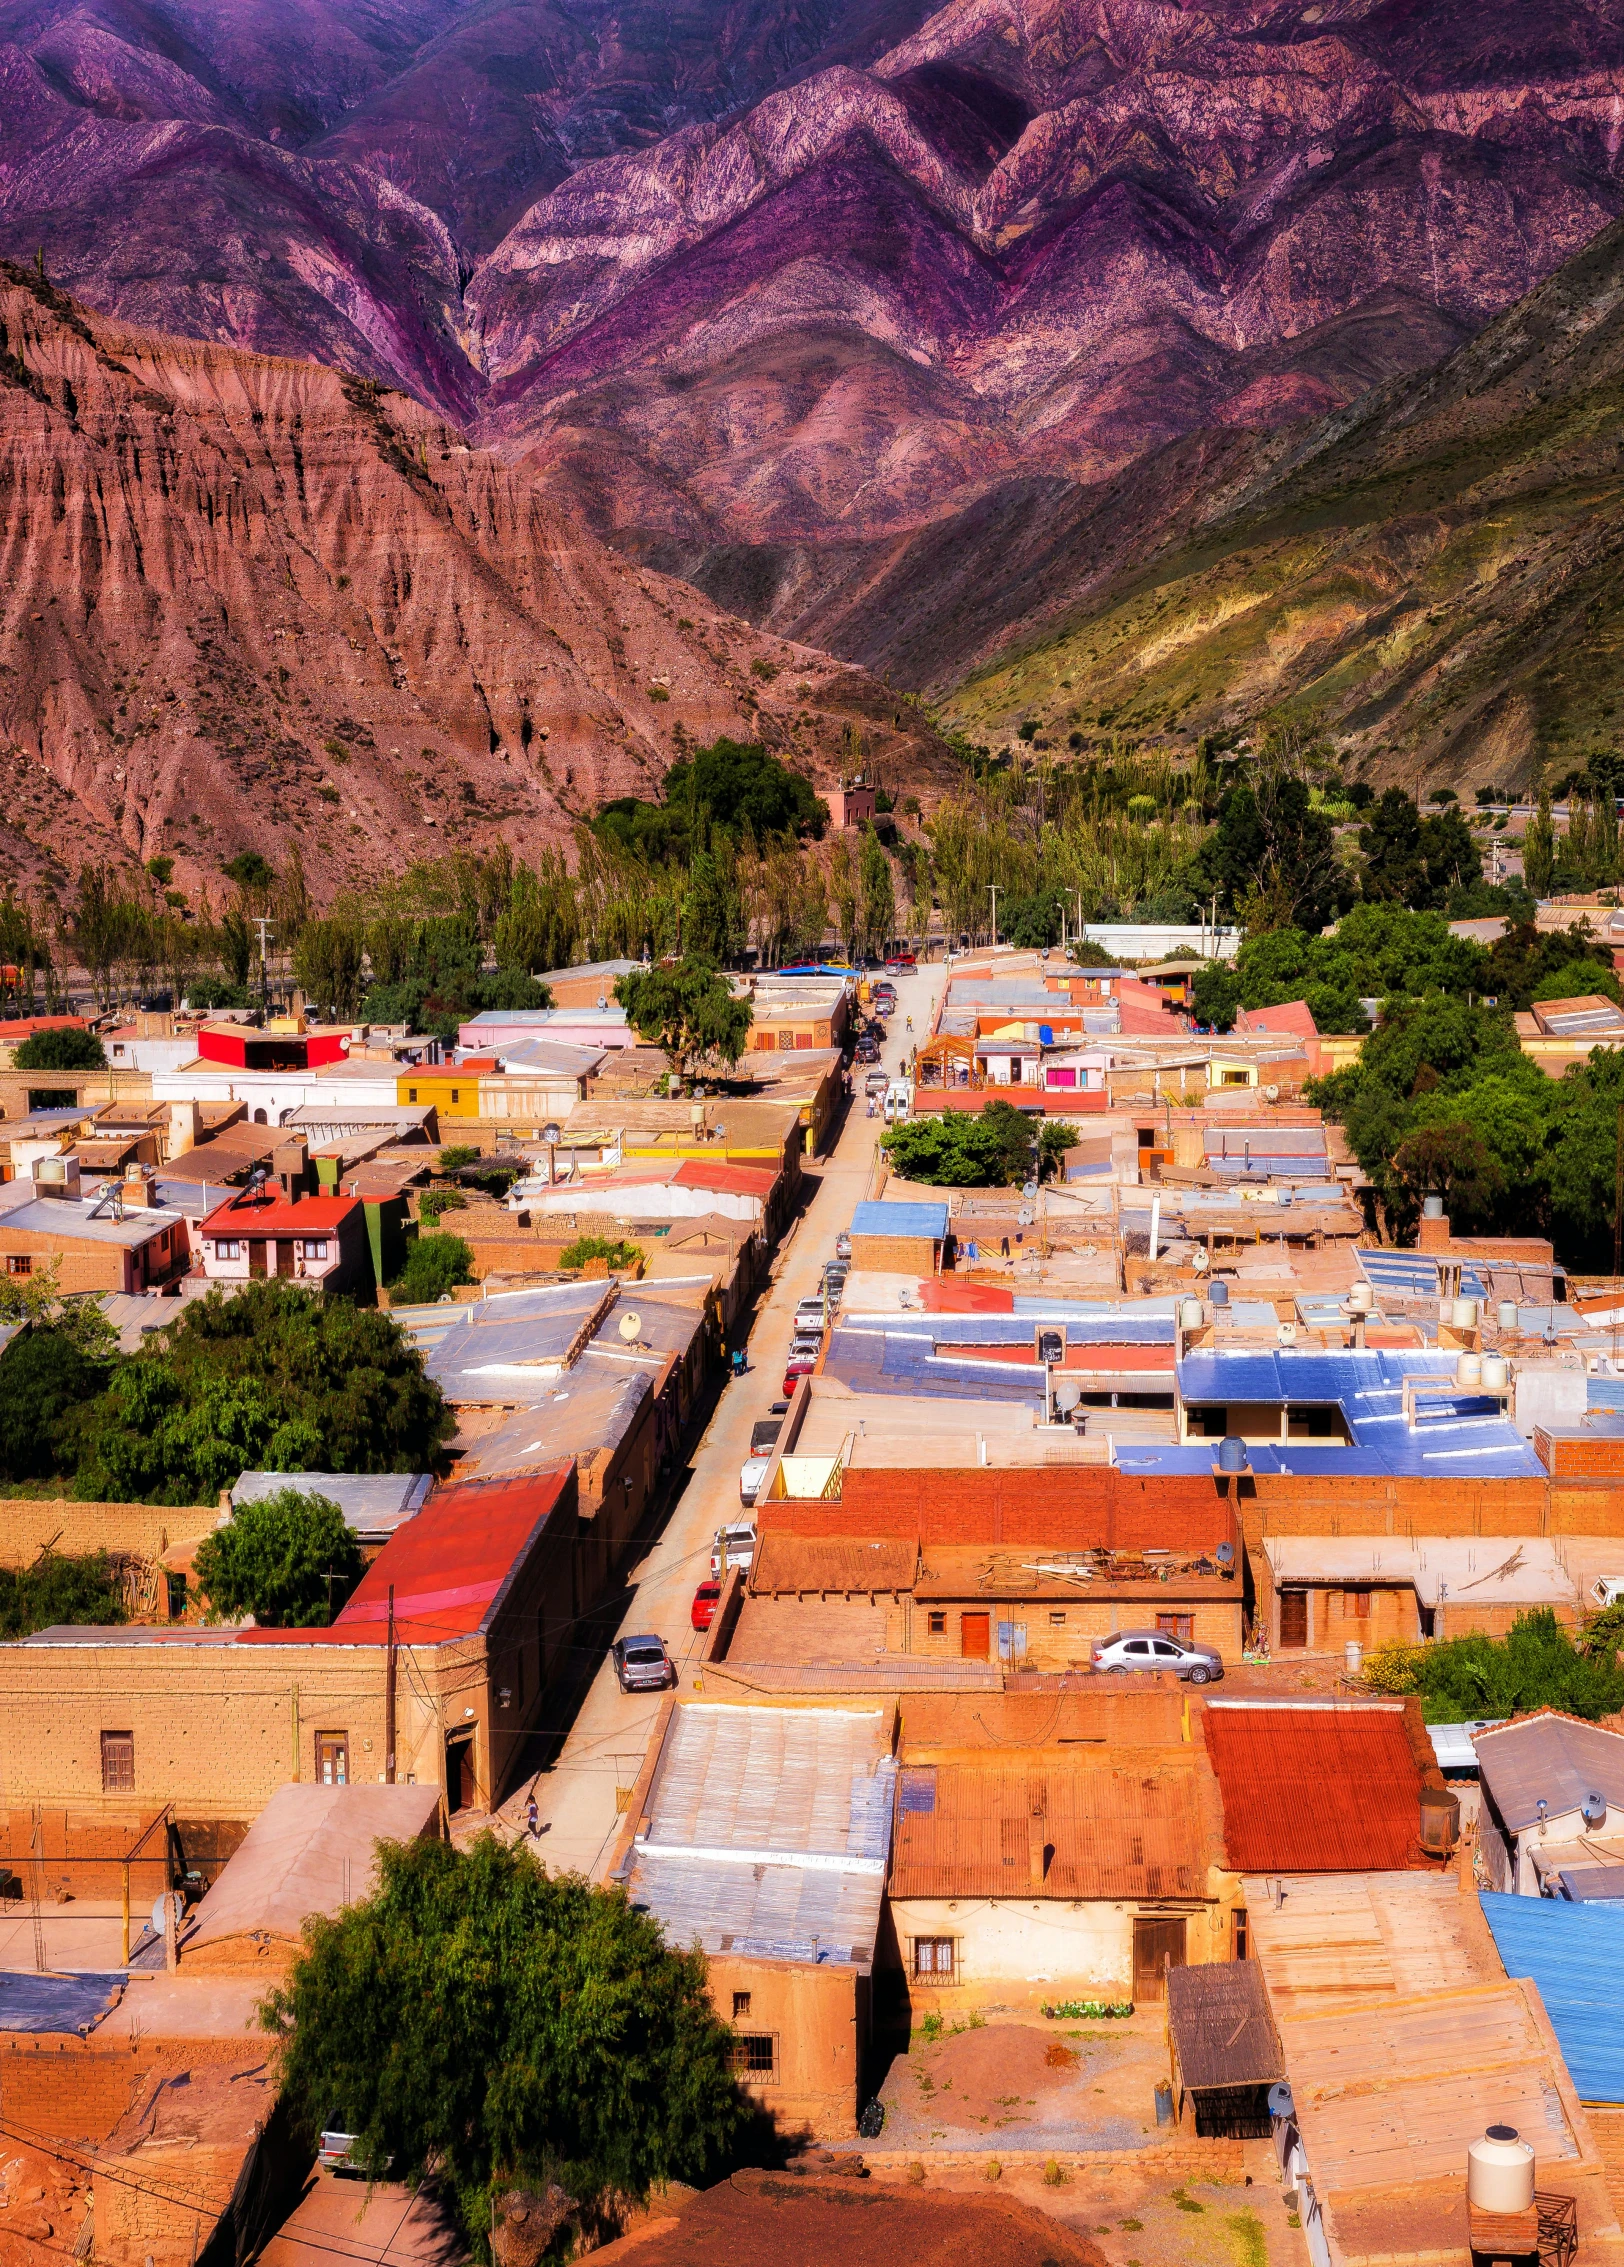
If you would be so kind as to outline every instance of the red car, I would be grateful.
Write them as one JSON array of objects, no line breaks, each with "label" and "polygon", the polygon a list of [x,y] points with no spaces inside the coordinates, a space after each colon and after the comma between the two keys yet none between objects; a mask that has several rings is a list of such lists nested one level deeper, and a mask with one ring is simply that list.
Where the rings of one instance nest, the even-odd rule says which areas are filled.
[{"label": "red car", "polygon": [[720,1583],[714,1580],[702,1582],[696,1589],[691,1607],[691,1622],[694,1629],[702,1632],[709,1629],[718,1606],[720,1595]]},{"label": "red car", "polygon": [[783,1393],[786,1398],[792,1398],[801,1377],[811,1374],[815,1367],[815,1358],[809,1357],[795,1357],[787,1367],[783,1382]]}]

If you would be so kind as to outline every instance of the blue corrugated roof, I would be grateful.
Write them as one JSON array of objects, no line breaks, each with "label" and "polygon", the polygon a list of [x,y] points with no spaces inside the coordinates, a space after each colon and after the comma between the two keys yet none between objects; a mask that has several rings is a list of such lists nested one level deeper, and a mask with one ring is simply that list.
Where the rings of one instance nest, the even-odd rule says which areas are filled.
[{"label": "blue corrugated roof", "polygon": [[0,1974],[0,2032],[27,2033],[87,2033],[121,1998],[125,1983],[122,1974],[44,1974],[15,1971]]},{"label": "blue corrugated roof", "polygon": [[[1435,1299],[1439,1296],[1438,1267],[1433,1256],[1412,1251],[1356,1248],[1355,1256],[1367,1280],[1375,1288],[1396,1297],[1417,1300]],[[1474,1267],[1462,1266],[1460,1286],[1461,1295],[1483,1300],[1488,1296],[1483,1279]]]},{"label": "blue corrugated roof", "polygon": [[861,1202],[854,1211],[849,1232],[854,1236],[894,1237],[941,1240],[946,1236],[948,1212],[947,1203],[887,1201]]},{"label": "blue corrugated roof", "polygon": [[1587,1399],[1589,1408],[1624,1412],[1624,1377],[1605,1374],[1591,1374],[1587,1380]]},{"label": "blue corrugated roof", "polygon": [[1612,1986],[1624,1956],[1624,1914],[1609,1902],[1594,1904],[1485,1892],[1481,1903],[1509,1977],[1531,1978],[1538,1987],[1580,2100],[1587,2103],[1624,2103],[1624,2029],[1618,2022]]}]

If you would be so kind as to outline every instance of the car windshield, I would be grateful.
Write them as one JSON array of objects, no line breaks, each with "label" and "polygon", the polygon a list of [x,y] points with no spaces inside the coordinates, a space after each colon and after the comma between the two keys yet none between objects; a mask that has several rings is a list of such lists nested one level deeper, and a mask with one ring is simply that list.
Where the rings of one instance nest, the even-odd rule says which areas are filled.
[{"label": "car windshield", "polygon": [[664,1657],[662,1648],[652,1645],[633,1645],[626,1648],[625,1659],[629,1665],[658,1665]]}]

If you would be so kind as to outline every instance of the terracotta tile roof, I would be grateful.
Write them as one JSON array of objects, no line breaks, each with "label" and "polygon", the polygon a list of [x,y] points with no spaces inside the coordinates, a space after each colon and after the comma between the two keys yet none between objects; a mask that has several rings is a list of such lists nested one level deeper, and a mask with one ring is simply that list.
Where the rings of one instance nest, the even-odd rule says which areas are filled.
[{"label": "terracotta tile roof", "polygon": [[1244,1872],[1352,1872],[1401,1870],[1426,1864],[1419,1849],[1419,1797],[1424,1778],[1404,1706],[1390,1704],[1302,1703],[1278,1706],[1209,1702],[1202,1711],[1207,1744],[1223,1798],[1228,1864]]},{"label": "terracotta tile roof", "polygon": [[751,1572],[750,1589],[758,1595],[817,1592],[863,1593],[906,1590],[913,1585],[918,1553],[913,1539],[848,1540],[803,1537],[769,1531],[762,1535]]},{"label": "terracotta tile roof", "polygon": [[1207,1859],[1192,1755],[1153,1757],[1138,1763],[1073,1760],[1051,1751],[1030,1762],[905,1766],[900,1777],[890,1885],[892,1899],[918,1897],[1111,1898],[1199,1897],[1205,1894]]}]

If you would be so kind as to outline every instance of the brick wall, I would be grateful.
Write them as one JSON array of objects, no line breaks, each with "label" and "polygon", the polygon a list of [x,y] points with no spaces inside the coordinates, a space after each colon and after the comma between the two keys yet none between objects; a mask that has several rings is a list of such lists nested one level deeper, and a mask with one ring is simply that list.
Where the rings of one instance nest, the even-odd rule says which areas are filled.
[{"label": "brick wall", "polygon": [[853,1269],[897,1273],[923,1278],[940,1272],[940,1246],[930,1239],[895,1236],[855,1235],[851,1238]]},{"label": "brick wall", "polygon": [[858,1538],[905,1537],[927,1544],[1017,1544],[1048,1548],[1212,1548],[1235,1539],[1234,1512],[1206,1478],[1146,1480],[1104,1466],[919,1469],[856,1468],[845,1471],[839,1504],[765,1506],[761,1517],[784,1532]]},{"label": "brick wall", "polygon": [[0,1567],[28,1567],[48,1545],[62,1556],[87,1555],[101,1550],[123,1552],[143,1558],[158,1558],[170,1544],[199,1538],[213,1529],[219,1513],[214,1505],[179,1507],[121,1503],[83,1503],[61,1498],[0,1498]]}]

